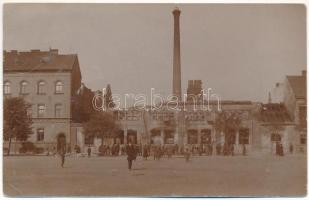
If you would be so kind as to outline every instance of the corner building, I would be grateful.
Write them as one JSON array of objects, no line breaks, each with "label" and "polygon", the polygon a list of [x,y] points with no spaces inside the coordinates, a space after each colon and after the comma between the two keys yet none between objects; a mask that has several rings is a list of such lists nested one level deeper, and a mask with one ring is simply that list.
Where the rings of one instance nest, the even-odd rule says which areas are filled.
[{"label": "corner building", "polygon": [[[26,101],[32,105],[27,114],[31,115],[33,122],[33,133],[27,141],[35,142],[36,146],[51,150],[57,147],[57,143],[60,137],[65,138],[66,143],[70,143],[71,135],[70,127],[72,119],[72,103],[77,92],[81,85],[81,74],[77,55],[73,54],[69,55],[60,55],[56,49],[51,49],[48,51],[32,50],[29,52],[20,52],[13,50],[9,52],[4,51],[4,69],[3,86],[4,98],[13,97],[23,97]],[[18,151],[20,144],[16,141],[13,145],[13,151]],[[6,147],[6,141],[3,146]]]}]

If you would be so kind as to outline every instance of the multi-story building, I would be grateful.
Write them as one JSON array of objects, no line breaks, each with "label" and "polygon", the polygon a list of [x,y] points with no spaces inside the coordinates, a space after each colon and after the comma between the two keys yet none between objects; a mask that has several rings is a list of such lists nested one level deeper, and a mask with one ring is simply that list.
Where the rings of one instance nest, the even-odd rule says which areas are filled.
[{"label": "multi-story building", "polygon": [[[77,91],[81,85],[81,74],[77,55],[60,55],[56,49],[51,49],[48,51],[32,50],[29,52],[20,52],[13,50],[9,52],[4,51],[4,71],[3,86],[4,98],[13,97],[23,97],[25,101],[31,104],[29,111],[33,121],[33,133],[28,140],[34,142],[39,146],[46,148],[53,149],[57,147],[57,142],[61,138],[65,138],[66,143],[70,143],[71,134],[70,127],[72,116],[72,102]],[[18,145],[13,145],[15,147],[18,149]]]},{"label": "multi-story building", "polygon": [[291,76],[287,76],[284,82],[285,86],[284,91],[284,103],[286,106],[288,111],[291,118],[295,124],[295,131],[296,135],[295,135],[293,143],[297,145],[300,150],[306,151],[307,131],[307,106],[306,75],[306,71],[302,71],[302,75]]},{"label": "multi-story building", "polygon": [[274,153],[276,144],[278,142],[282,144],[285,154],[290,151],[299,152],[306,152],[307,130],[307,122],[306,118],[307,114],[306,88],[306,71],[302,71],[302,75],[291,76],[289,75],[280,83],[276,83],[276,87],[272,89],[270,100],[267,104],[262,104],[259,109],[260,109],[259,115],[257,118],[259,123],[255,131],[260,132],[260,137],[258,137],[257,146],[259,150]]}]

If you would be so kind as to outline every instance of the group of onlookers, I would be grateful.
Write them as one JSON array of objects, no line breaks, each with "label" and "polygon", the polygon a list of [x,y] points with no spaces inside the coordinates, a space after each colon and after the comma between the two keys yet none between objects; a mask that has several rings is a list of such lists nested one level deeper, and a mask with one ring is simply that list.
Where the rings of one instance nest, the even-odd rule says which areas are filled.
[{"label": "group of onlookers", "polygon": [[[221,146],[220,144],[215,146],[215,152],[212,144],[196,145],[187,145],[180,147],[176,144],[160,145],[149,144],[143,145],[132,144],[134,147],[136,155],[143,156],[144,160],[145,159],[152,155],[155,160],[159,160],[161,157],[166,156],[170,158],[174,155],[186,155],[188,152],[193,155],[198,155],[202,156],[203,155],[210,156],[215,154],[218,155],[234,155],[234,145],[223,144],[225,145]],[[111,145],[101,145],[99,148],[99,155],[104,156],[110,156],[127,155],[126,145],[115,144]],[[246,146],[242,144],[242,155],[246,155]]]},{"label": "group of onlookers", "polygon": [[120,155],[120,151],[122,154],[124,150],[119,144],[115,144],[111,145],[102,145],[99,147],[99,151],[100,155],[105,156],[116,156]]},{"label": "group of onlookers", "polygon": [[[203,154],[209,156],[213,155],[213,145],[209,144],[199,145],[187,145],[180,147],[177,144],[173,145],[152,145],[148,144],[144,145],[138,145],[130,143],[127,145],[114,144],[110,146],[108,145],[100,145],[99,151],[101,156],[112,156],[127,155],[128,164],[128,168],[131,169],[132,165],[132,161],[135,160],[138,155],[143,156],[144,159],[147,160],[149,156],[153,156],[153,160],[160,160],[163,156],[167,156],[167,158],[171,158],[174,155],[180,155],[184,157],[186,161],[190,160],[191,155],[197,155],[202,156]],[[216,146],[216,155],[234,155],[234,144],[225,143],[222,147],[219,143]],[[63,167],[65,159],[65,155],[68,153],[71,153],[71,148],[66,148],[64,144],[61,148],[57,148],[58,153],[61,158],[61,166]],[[276,155],[283,156],[284,154],[283,147],[282,143],[278,142],[276,144]],[[246,145],[242,143],[242,155],[246,155]],[[91,147],[88,145],[87,152],[88,157],[91,157],[92,153]],[[74,149],[75,153],[80,152],[80,149],[77,145]],[[291,144],[289,150],[293,154],[293,147]],[[52,152],[56,152],[56,148],[54,147]]]},{"label": "group of onlookers", "polygon": [[[221,155],[226,156],[231,155],[231,156],[235,155],[234,144],[226,143],[222,145],[220,144],[212,145],[214,144],[192,145],[188,144],[180,147],[176,144],[159,145],[151,144],[142,145],[132,144],[133,147],[137,156],[142,156],[146,161],[152,155],[154,160],[158,160],[163,157],[171,158],[174,155],[180,155],[185,156],[188,154],[193,155],[197,155],[201,156],[204,155],[208,156],[215,155]],[[111,145],[101,145],[98,150],[100,156],[112,156],[127,155],[127,145],[119,144],[115,144]],[[275,154],[283,157],[284,153],[282,143],[278,142],[276,143]],[[245,144],[241,144],[241,155],[247,155],[247,148]],[[76,153],[80,153],[80,148],[75,146],[74,150]],[[87,155],[92,154],[90,146],[87,149]],[[293,154],[293,147],[291,144],[289,150]]]}]

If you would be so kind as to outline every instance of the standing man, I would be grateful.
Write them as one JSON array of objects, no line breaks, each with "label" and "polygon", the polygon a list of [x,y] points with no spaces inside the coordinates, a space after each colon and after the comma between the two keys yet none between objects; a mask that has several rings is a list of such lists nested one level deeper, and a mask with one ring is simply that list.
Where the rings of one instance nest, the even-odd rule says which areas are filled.
[{"label": "standing man", "polygon": [[132,144],[130,140],[129,143],[126,148],[127,155],[128,165],[128,169],[131,170],[132,166],[132,161],[136,159],[136,153],[135,148]]},{"label": "standing man", "polygon": [[293,152],[293,148],[294,150],[293,146],[292,142],[291,144],[290,142],[289,150],[292,155]]},{"label": "standing man", "polygon": [[221,155],[221,145],[222,144],[218,143],[216,145],[216,155]]},{"label": "standing man", "polygon": [[61,145],[59,153],[61,158],[61,166],[63,169],[65,160],[66,149],[65,145]]},{"label": "standing man", "polygon": [[87,149],[88,157],[92,156],[91,155],[91,148],[92,147],[88,146],[88,151]]},{"label": "standing man", "polygon": [[143,156],[144,160],[147,160],[149,154],[148,151],[148,145],[144,145],[143,152]]},{"label": "standing man", "polygon": [[185,155],[185,159],[187,163],[188,161],[189,163],[190,157],[191,152],[189,147],[185,147],[185,153],[184,151]]},{"label": "standing man", "polygon": [[242,144],[242,148],[243,146],[242,151],[242,155],[245,156],[246,154],[246,145],[244,144]]}]

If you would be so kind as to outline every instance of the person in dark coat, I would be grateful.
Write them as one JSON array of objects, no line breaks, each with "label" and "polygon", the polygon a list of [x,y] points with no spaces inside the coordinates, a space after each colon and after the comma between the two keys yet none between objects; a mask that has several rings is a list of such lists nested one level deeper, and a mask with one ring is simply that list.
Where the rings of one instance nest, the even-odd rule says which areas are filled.
[{"label": "person in dark coat", "polygon": [[132,166],[132,161],[136,159],[136,151],[134,145],[133,146],[131,142],[130,141],[126,148],[127,157],[128,163],[128,169],[131,170]]},{"label": "person in dark coat", "polygon": [[275,145],[276,151],[276,155],[279,155],[280,154],[279,150],[280,152],[279,147],[280,149],[279,144],[279,142],[277,142],[275,143],[276,147]]},{"label": "person in dark coat", "polygon": [[185,158],[186,162],[189,162],[190,158],[191,152],[189,147],[186,147],[184,151],[185,151]]},{"label": "person in dark coat", "polygon": [[216,146],[216,155],[221,155],[221,146],[222,145],[218,144]]},{"label": "person in dark coat", "polygon": [[294,148],[292,143],[290,143],[289,150],[292,155],[293,151]]},{"label": "person in dark coat", "polygon": [[279,143],[279,154],[280,156],[284,156],[283,146],[282,143]]},{"label": "person in dark coat", "polygon": [[88,157],[92,156],[91,155],[91,149],[89,145],[88,147],[88,151],[87,149]]},{"label": "person in dark coat", "polygon": [[143,157],[146,161],[149,155],[148,148],[148,146],[147,145],[144,145],[143,152]]},{"label": "person in dark coat", "polygon": [[230,144],[230,153],[233,157],[234,155],[234,144]]},{"label": "person in dark coat", "polygon": [[66,149],[64,144],[63,147],[62,145],[59,151],[59,152],[61,159],[61,167],[63,168],[64,167],[65,159]]},{"label": "person in dark coat", "polygon": [[167,151],[168,159],[172,158],[172,155],[173,151],[172,147],[167,147]]},{"label": "person in dark coat", "polygon": [[244,144],[242,144],[242,155],[245,156],[246,154],[246,145]]},{"label": "person in dark coat", "polygon": [[213,153],[213,142],[211,142],[210,147],[210,155],[214,154]]}]

